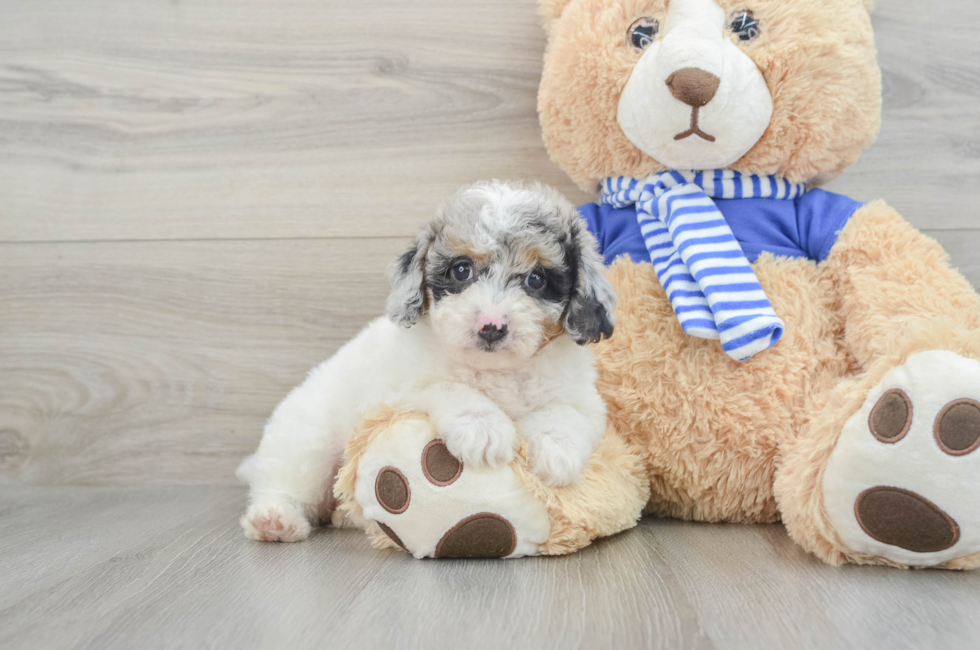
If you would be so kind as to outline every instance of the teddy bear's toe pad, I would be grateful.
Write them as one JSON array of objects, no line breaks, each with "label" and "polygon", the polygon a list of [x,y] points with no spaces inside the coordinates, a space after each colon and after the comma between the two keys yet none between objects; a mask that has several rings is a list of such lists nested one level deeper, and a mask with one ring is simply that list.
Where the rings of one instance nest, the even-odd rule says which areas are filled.
[{"label": "teddy bear's toe pad", "polygon": [[980,445],[980,363],[946,351],[928,351],[911,355],[904,365],[891,369],[867,397],[861,409],[848,420],[829,459],[824,476],[824,503],[841,541],[853,551],[883,557],[891,561],[912,566],[932,566],[980,551],[980,452],[974,453]]},{"label": "teddy bear's toe pad", "polygon": [[980,403],[970,399],[959,399],[951,402],[945,406],[936,419],[935,426],[935,437],[938,445],[946,453],[956,456],[963,456],[973,452],[980,446]]},{"label": "teddy bear's toe pad", "polygon": [[457,524],[442,537],[436,547],[436,557],[477,557],[492,558],[505,557],[513,553],[517,543],[516,532],[510,522],[498,515],[487,513],[480,513],[466,518]]},{"label": "teddy bear's toe pad", "polygon": [[355,498],[363,510],[364,517],[377,523],[383,533],[394,543],[417,557],[471,557],[494,558],[534,555],[550,535],[550,521],[547,509],[518,478],[512,467],[470,467],[453,457],[426,420],[406,419],[393,424],[373,442],[360,460],[355,483]]},{"label": "teddy bear's toe pad", "polygon": [[859,524],[868,535],[881,542],[915,552],[923,553],[943,551],[955,545],[959,538],[959,526],[948,514],[927,499],[912,491],[891,487],[877,486],[861,492],[855,503],[855,515]]}]

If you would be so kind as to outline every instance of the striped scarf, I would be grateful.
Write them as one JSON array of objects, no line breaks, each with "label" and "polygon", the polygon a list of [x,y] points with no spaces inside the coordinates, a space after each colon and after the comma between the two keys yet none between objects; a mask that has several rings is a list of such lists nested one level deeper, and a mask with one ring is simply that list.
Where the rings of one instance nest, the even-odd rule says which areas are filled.
[{"label": "striped scarf", "polygon": [[602,185],[602,202],[619,209],[635,205],[638,221],[655,270],[684,331],[695,337],[720,340],[725,353],[739,362],[778,343],[785,325],[775,312],[733,233],[712,199],[764,198],[793,200],[805,193],[805,187],[774,176],[743,175],[735,171],[715,170],[699,172],[667,171],[641,179],[627,177],[607,178]]}]

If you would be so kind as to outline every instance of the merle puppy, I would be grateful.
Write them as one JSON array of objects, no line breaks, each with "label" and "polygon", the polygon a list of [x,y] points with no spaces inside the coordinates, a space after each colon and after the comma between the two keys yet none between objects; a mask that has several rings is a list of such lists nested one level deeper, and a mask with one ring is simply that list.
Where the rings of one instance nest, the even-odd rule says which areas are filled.
[{"label": "merle puppy", "polygon": [[511,462],[520,436],[527,442],[532,470],[550,486],[575,482],[606,427],[606,409],[596,389],[593,353],[584,344],[612,335],[615,298],[593,239],[573,205],[549,187],[486,182],[461,189],[439,207],[437,217],[423,228],[413,246],[389,267],[392,286],[386,317],[378,318],[318,368],[278,406],[267,424],[257,452],[242,463],[238,475],[250,484],[250,505],[241,522],[249,538],[270,541],[297,541],[307,538],[312,525],[329,519],[335,506],[331,491],[347,439],[363,415],[381,403],[426,412],[451,453],[468,465],[497,465]]}]

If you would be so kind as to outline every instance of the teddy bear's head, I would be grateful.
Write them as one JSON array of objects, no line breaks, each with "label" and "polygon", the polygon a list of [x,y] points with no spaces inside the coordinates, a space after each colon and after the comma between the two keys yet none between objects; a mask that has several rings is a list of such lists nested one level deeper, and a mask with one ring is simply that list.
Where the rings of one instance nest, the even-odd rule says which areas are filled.
[{"label": "teddy bear's head", "polygon": [[538,102],[544,140],[553,158],[581,187],[594,190],[595,183],[608,176],[644,176],[668,169],[733,169],[746,173],[780,175],[792,181],[820,184],[850,165],[873,140],[879,127],[881,83],[869,13],[871,0],[553,0],[540,0],[549,38]]}]

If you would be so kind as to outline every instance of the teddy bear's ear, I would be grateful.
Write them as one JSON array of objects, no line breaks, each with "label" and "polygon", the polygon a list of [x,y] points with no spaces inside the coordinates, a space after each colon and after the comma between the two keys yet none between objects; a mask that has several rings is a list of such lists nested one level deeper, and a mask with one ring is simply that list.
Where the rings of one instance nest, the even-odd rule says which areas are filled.
[{"label": "teddy bear's ear", "polygon": [[[539,13],[545,18],[545,28],[550,29],[552,23],[560,17],[565,8],[572,0],[538,0],[539,8]],[[874,0],[864,0],[871,3]]]}]

